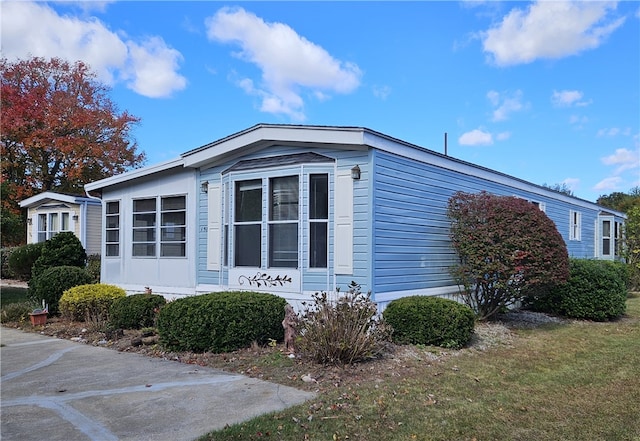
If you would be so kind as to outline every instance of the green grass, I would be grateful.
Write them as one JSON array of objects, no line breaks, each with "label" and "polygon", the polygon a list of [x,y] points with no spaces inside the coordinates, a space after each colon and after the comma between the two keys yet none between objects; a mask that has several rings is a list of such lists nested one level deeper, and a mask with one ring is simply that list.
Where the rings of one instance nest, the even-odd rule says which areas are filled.
[{"label": "green grass", "polygon": [[0,306],[4,307],[9,304],[23,302],[28,301],[27,288],[14,287],[0,286]]},{"label": "green grass", "polygon": [[567,324],[517,331],[512,345],[498,346],[486,351],[462,351],[459,356],[446,357],[442,362],[418,364],[412,374],[399,377],[390,372],[383,378],[348,388],[338,387],[320,392],[314,400],[278,413],[266,415],[204,436],[201,440],[239,440],[261,439],[296,440],[552,440],[640,440],[640,296],[628,300],[626,316],[620,320],[602,323],[574,321]]}]

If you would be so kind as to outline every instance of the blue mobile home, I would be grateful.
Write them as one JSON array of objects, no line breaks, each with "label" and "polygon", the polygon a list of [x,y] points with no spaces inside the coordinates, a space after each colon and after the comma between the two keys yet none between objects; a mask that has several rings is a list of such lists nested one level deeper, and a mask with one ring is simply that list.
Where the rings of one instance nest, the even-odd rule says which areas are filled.
[{"label": "blue mobile home", "polygon": [[624,214],[528,182],[417,146],[365,128],[260,124],[185,153],[175,160],[86,184],[87,195],[103,200],[102,282],[118,284],[130,292],[141,292],[146,286],[169,297],[227,290],[257,290],[280,294],[294,304],[309,299],[314,292],[343,290],[354,280],[382,307],[393,299],[408,295],[447,295],[458,291],[448,272],[457,259],[449,240],[449,223],[446,213],[448,199],[457,191],[490,193],[524,198],[544,211],[555,223],[573,257],[616,260],[620,247]]}]

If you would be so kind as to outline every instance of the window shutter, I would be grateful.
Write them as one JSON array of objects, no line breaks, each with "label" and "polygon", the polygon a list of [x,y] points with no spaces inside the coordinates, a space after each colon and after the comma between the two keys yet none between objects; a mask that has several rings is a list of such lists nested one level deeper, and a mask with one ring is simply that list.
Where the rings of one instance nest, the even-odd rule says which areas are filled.
[{"label": "window shutter", "polygon": [[335,274],[353,274],[353,181],[350,174],[350,170],[338,172],[336,179],[336,186],[334,194],[334,205],[335,209],[334,216],[334,256]]},{"label": "window shutter", "polygon": [[207,270],[220,270],[221,264],[221,188],[220,184],[213,184],[209,183],[208,190],[208,215],[207,238]]}]

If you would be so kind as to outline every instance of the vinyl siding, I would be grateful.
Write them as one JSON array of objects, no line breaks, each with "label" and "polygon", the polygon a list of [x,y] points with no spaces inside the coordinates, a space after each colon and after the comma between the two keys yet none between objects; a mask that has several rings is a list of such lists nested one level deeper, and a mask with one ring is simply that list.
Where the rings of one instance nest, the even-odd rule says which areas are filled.
[{"label": "vinyl siding", "polygon": [[[373,210],[373,290],[375,294],[389,292],[426,290],[454,285],[448,269],[457,262],[456,254],[449,244],[449,221],[446,214],[448,200],[457,191],[475,193],[483,190],[493,194],[519,197],[544,204],[546,214],[554,221],[568,248],[569,256],[595,258],[594,241],[594,228],[597,211],[562,201],[539,192],[529,191],[492,181],[490,174],[485,178],[470,175],[380,151],[375,151],[373,165],[375,177],[372,202]],[[582,228],[581,241],[569,241],[569,210],[576,210],[582,212]]]},{"label": "vinyl siding", "polygon": [[[86,234],[86,251],[88,255],[97,254],[101,253],[102,216],[102,210],[100,205],[87,205],[86,219],[82,219],[81,213],[79,217],[80,222],[85,222]],[[80,225],[76,225],[77,235],[79,235],[82,228]]]}]

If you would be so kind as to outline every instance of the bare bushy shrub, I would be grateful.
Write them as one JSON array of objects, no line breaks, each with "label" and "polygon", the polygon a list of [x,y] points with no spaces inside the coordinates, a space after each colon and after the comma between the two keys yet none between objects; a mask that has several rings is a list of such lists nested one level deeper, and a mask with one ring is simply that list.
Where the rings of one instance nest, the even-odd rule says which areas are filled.
[{"label": "bare bushy shrub", "polygon": [[352,282],[347,293],[338,292],[335,298],[330,298],[326,292],[314,294],[313,304],[306,306],[299,321],[298,338],[296,344],[300,354],[322,364],[349,364],[377,357],[381,354],[390,337],[390,328],[378,314],[376,305],[370,298],[370,294],[363,294],[358,284]]}]

